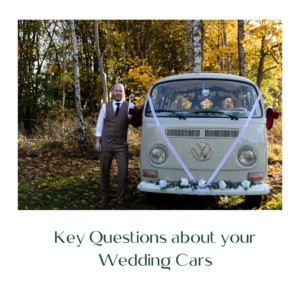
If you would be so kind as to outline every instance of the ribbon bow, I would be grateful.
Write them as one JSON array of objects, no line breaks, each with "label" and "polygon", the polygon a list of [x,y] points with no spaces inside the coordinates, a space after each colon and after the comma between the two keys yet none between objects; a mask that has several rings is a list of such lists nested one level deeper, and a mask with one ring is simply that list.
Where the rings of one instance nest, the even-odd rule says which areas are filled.
[{"label": "ribbon bow", "polygon": [[136,128],[142,126],[142,120],[143,108],[137,109],[130,108],[129,111],[129,115],[132,115],[132,118],[131,118],[129,123]]},{"label": "ribbon bow", "polygon": [[266,126],[269,131],[273,126],[273,118],[278,119],[279,115],[279,112],[275,112],[270,108],[268,108],[266,112],[267,116],[267,119]]}]

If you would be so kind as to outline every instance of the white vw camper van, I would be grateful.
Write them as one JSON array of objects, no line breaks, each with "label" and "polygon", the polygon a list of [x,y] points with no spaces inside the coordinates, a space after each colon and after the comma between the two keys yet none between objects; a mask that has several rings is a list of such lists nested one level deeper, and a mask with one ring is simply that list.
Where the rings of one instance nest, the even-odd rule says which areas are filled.
[{"label": "white vw camper van", "polygon": [[[267,151],[266,114],[258,87],[251,81],[245,78],[229,74],[215,73],[183,73],[162,79],[155,83],[150,89],[143,113],[143,121],[141,143],[140,165],[141,181],[138,185],[139,190],[148,193],[149,197],[156,197],[157,193],[170,194],[205,195],[245,195],[245,201],[256,207],[260,205],[262,195],[269,193],[270,188],[267,184]],[[231,147],[236,140],[236,146]],[[224,163],[219,170],[220,163]]]}]

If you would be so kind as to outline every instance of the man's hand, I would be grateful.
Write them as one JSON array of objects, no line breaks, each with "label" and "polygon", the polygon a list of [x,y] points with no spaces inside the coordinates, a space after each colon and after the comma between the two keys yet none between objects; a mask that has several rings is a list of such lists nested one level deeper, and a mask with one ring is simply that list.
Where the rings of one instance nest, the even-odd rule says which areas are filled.
[{"label": "man's hand", "polygon": [[100,137],[96,137],[96,141],[95,148],[98,152],[102,152],[102,150],[100,142]]}]

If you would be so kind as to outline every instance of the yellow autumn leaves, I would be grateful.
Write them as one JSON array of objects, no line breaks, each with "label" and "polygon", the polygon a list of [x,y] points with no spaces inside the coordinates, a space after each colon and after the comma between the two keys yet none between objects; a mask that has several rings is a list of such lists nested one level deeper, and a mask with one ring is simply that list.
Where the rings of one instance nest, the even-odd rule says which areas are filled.
[{"label": "yellow autumn leaves", "polygon": [[[146,59],[142,60],[137,57],[133,59],[126,62],[130,67],[127,78],[126,77],[127,83],[132,93],[135,95],[135,104],[140,104],[143,100],[144,102],[148,91],[153,83],[160,79],[154,74],[157,74],[161,68],[160,67],[155,71],[151,66],[147,64]],[[125,81],[125,78],[121,78],[120,81]]]}]

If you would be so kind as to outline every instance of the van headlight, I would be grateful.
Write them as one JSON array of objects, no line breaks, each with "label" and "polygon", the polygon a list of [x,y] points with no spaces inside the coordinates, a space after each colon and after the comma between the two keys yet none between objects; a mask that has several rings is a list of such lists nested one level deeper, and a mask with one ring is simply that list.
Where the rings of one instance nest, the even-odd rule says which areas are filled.
[{"label": "van headlight", "polygon": [[157,164],[160,164],[166,161],[167,157],[167,150],[164,146],[160,145],[156,145],[158,146],[155,146],[151,149],[149,154],[151,161]]},{"label": "van headlight", "polygon": [[253,165],[255,163],[257,156],[256,158],[256,153],[253,149],[249,148],[243,148],[245,149],[241,150],[238,156],[239,162],[244,165],[247,166]]}]

